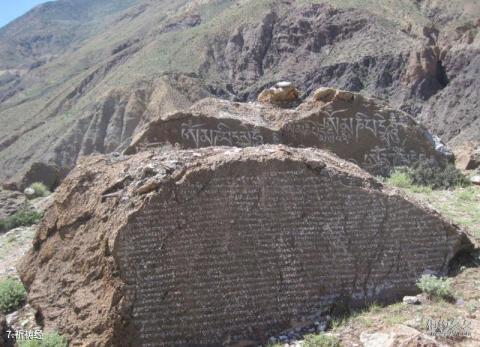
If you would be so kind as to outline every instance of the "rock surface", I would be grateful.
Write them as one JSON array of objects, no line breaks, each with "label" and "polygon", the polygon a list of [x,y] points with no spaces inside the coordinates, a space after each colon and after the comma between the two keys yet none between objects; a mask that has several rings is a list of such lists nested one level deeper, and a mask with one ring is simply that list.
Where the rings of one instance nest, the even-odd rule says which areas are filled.
[{"label": "rock surface", "polygon": [[416,296],[406,296],[402,298],[403,303],[411,305],[417,305],[421,303],[420,299]]},{"label": "rock surface", "polygon": [[420,160],[430,158],[437,162],[448,160],[448,154],[434,136],[405,113],[391,108],[381,101],[365,98],[361,94],[332,89],[320,89],[309,99],[296,107],[286,108],[266,103],[239,103],[209,98],[203,100],[193,105],[189,110],[160,116],[139,133],[125,153],[130,154],[142,149],[163,146],[169,147],[194,148],[219,145],[245,147],[266,144],[284,144],[295,147],[314,147],[332,150],[340,157],[354,162],[374,175],[388,175],[392,167],[408,165]]},{"label": "rock surface", "polygon": [[415,282],[425,270],[440,274],[447,272],[449,262],[459,251],[471,248],[471,244],[461,231],[436,213],[386,187],[358,167],[322,150],[269,145],[249,148],[215,147],[154,153],[147,151],[129,157],[95,156],[83,159],[58,189],[53,207],[49,210],[35,237],[33,249],[25,256],[19,269],[22,280],[28,289],[30,303],[37,311],[46,328],[55,328],[72,339],[72,346],[186,346],[200,342],[212,346],[259,343],[299,322],[313,321],[326,309],[337,303],[353,306],[363,305],[365,301],[389,301],[416,292]]},{"label": "rock surface", "polygon": [[0,219],[3,219],[7,217],[12,215],[19,210],[25,205],[25,198],[23,194],[19,192],[13,191],[7,191],[0,188]]},{"label": "rock surface", "polygon": [[473,142],[467,142],[462,145],[458,147],[454,148],[455,158],[455,163],[457,167],[462,170],[474,170],[480,167],[480,144]]},{"label": "rock surface", "polygon": [[480,185],[480,175],[476,175],[474,176],[469,180],[472,182],[472,184],[479,185]]},{"label": "rock surface", "polygon": [[447,347],[443,344],[438,342],[433,338],[424,334],[417,330],[403,325],[397,325],[382,332],[368,333],[362,333],[360,338],[363,345],[363,347]]},{"label": "rock surface", "polygon": [[9,331],[13,332],[11,328],[8,325],[5,317],[1,315],[0,316],[0,347],[14,347],[15,343],[13,339],[9,337]]}]

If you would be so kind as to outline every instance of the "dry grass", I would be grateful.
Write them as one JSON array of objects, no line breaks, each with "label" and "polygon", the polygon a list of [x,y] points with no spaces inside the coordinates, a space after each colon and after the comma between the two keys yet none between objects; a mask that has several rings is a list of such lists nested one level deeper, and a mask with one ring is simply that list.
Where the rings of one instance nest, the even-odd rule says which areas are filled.
[{"label": "dry grass", "polygon": [[420,191],[413,188],[405,190],[418,199],[426,203],[446,216],[456,223],[470,231],[477,239],[480,239],[480,187],[476,186],[472,186],[467,188],[460,188],[452,191],[448,190],[435,191],[429,190]]}]

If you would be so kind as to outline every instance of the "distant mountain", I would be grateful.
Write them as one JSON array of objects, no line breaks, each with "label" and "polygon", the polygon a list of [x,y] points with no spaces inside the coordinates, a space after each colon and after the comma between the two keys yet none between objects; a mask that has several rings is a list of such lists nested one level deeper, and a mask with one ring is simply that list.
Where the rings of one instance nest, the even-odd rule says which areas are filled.
[{"label": "distant mountain", "polygon": [[0,69],[29,69],[37,67],[53,59],[70,48],[78,46],[82,41],[91,37],[106,29],[105,22],[106,18],[135,4],[137,0],[64,0],[60,1],[51,1],[36,7],[23,16],[0,29]]},{"label": "distant mountain", "polygon": [[236,100],[253,100],[261,89],[279,80],[292,80],[306,96],[320,85],[337,87],[385,98],[393,105],[419,117],[428,127],[453,145],[480,138],[480,53],[480,4],[473,0],[362,0],[289,1],[267,0],[169,0],[60,0],[41,5],[0,30],[0,181],[21,178],[34,162],[43,162],[60,177],[72,168],[79,156],[96,152],[121,151],[144,124],[158,114],[186,107],[203,97],[214,96]]}]

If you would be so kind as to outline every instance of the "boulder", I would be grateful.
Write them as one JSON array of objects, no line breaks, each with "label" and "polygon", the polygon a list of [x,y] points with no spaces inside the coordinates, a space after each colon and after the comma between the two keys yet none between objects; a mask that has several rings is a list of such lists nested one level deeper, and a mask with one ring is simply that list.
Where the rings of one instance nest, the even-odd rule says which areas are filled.
[{"label": "boulder", "polygon": [[394,327],[383,330],[385,331],[371,333],[365,332],[361,334],[360,339],[364,347],[448,347],[445,345],[438,342],[433,338],[413,328],[403,325],[395,325]]},{"label": "boulder", "polygon": [[420,299],[416,296],[404,296],[402,302],[409,305],[417,305],[421,304],[421,303]]},{"label": "boulder", "polygon": [[30,187],[26,188],[25,187],[23,194],[24,192],[25,197],[29,199],[31,199],[35,198],[36,193],[34,189]]},{"label": "boulder", "polygon": [[8,181],[1,183],[1,187],[3,190],[10,191],[15,191],[17,190],[17,186],[15,182]]},{"label": "boulder", "polygon": [[458,146],[454,148],[455,158],[455,162],[458,169],[465,170],[474,170],[480,167],[480,145],[472,142],[466,142],[462,146]]},{"label": "boulder", "polygon": [[472,184],[476,185],[480,185],[480,175],[476,175],[472,177],[471,176],[470,180]]},{"label": "boulder", "polygon": [[26,254],[19,267],[20,276],[27,289],[30,303],[38,312],[46,329],[58,330],[72,340],[72,345],[119,346],[228,346],[245,340],[259,344],[300,322],[315,322],[317,316],[335,304],[357,307],[369,302],[389,302],[417,292],[416,281],[427,270],[439,275],[447,273],[449,261],[459,252],[471,249],[472,245],[464,233],[438,214],[383,184],[357,166],[323,150],[294,148],[278,144],[244,148],[222,147],[160,151],[145,151],[127,157],[95,156],[84,158],[57,190],[53,207],[49,209],[35,236],[33,248]]},{"label": "boulder", "polygon": [[[197,148],[211,146],[230,146],[245,147],[266,144],[283,144],[294,147],[313,147],[327,149],[341,157],[357,164],[374,175],[388,175],[393,167],[409,165],[417,161],[431,159],[437,162],[451,161],[452,155],[438,139],[405,113],[391,108],[380,101],[366,98],[359,94],[331,89],[323,89],[313,94],[312,98],[293,108],[284,108],[266,103],[240,103],[208,98],[196,103],[189,110],[163,115],[147,125],[133,140],[125,154],[131,154],[147,148],[168,148],[174,146],[181,148]],[[329,102],[324,101],[331,98]]]}]

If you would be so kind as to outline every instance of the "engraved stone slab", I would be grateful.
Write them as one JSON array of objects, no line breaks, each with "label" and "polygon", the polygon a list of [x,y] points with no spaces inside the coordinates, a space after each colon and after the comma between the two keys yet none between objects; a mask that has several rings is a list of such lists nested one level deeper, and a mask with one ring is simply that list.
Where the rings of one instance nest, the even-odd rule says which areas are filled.
[{"label": "engraved stone slab", "polygon": [[342,158],[352,161],[374,175],[388,175],[392,167],[410,165],[419,160],[433,159],[439,163],[451,159],[448,152],[440,151],[433,135],[403,112],[392,109],[379,101],[365,98],[359,94],[351,93],[352,99],[335,98],[326,103],[310,99],[292,110],[261,103],[251,103],[245,104],[213,99],[205,99],[196,104],[187,112],[180,112],[164,116],[149,124],[146,129],[136,137],[125,153],[131,154],[150,147],[169,146],[173,145],[182,148],[198,148],[212,146],[227,146],[246,147],[267,144],[284,144],[294,147],[314,147],[330,150]]},{"label": "engraved stone slab", "polygon": [[[279,145],[243,148],[215,147],[151,154],[147,151],[126,158],[100,157],[85,159],[60,187],[54,209],[48,214],[37,235],[34,250],[27,254],[20,271],[33,305],[41,311],[46,325],[58,329],[79,343],[95,342],[99,346],[225,346],[246,340],[260,343],[295,322],[308,322],[333,304],[341,302],[355,307],[369,301],[389,301],[416,292],[415,281],[426,271],[443,274],[456,253],[471,246],[465,235],[456,227],[434,212],[388,188],[356,166],[322,150],[292,148]],[[150,191],[139,188],[151,185]]]}]

